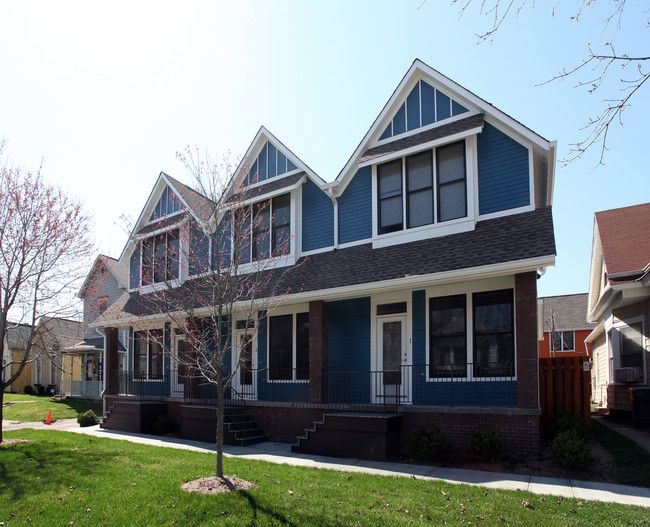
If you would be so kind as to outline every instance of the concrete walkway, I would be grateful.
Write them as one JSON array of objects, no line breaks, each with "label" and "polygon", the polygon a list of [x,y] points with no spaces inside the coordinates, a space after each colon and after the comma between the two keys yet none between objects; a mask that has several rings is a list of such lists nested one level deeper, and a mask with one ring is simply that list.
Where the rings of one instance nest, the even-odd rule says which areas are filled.
[{"label": "concrete walkway", "polygon": [[[265,442],[247,447],[224,446],[224,455],[291,465],[389,476],[412,477],[427,480],[442,480],[456,484],[467,484],[499,489],[528,491],[537,494],[553,495],[584,500],[592,500],[650,507],[650,488],[636,487],[606,483],[489,472],[442,467],[436,467],[321,456],[293,453],[287,443]],[[97,426],[81,428],[74,419],[58,421],[49,426],[42,423],[19,423],[3,420],[3,431],[25,428],[54,429],[156,446],[211,453],[215,451],[214,444],[197,441],[154,436],[102,429]]]}]

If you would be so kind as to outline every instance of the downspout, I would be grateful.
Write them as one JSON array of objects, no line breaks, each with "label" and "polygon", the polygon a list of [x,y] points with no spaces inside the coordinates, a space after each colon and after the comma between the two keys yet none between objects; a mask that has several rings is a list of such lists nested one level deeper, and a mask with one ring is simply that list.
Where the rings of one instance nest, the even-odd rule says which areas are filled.
[{"label": "downspout", "polygon": [[339,221],[338,214],[338,203],[337,199],[333,196],[333,187],[329,187],[327,190],[327,194],[333,202],[334,208],[334,250],[338,249],[339,243],[339,238],[338,219]]}]

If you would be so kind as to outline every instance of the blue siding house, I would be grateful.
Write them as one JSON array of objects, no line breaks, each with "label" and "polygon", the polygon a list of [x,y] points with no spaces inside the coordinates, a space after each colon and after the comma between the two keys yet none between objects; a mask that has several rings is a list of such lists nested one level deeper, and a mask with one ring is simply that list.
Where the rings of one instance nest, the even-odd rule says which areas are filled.
[{"label": "blue siding house", "polygon": [[[225,358],[224,373],[236,372],[224,404],[245,412],[249,431],[237,429],[234,417],[226,440],[243,444],[262,438],[291,442],[296,450],[374,458],[398,455],[407,451],[409,432],[420,423],[437,423],[444,428],[453,455],[465,456],[467,439],[479,428],[502,429],[506,452],[524,456],[538,449],[540,421],[537,334],[537,279],[556,258],[551,210],[556,145],[420,61],[416,59],[339,174],[322,179],[264,127],[259,130],[222,196],[211,198],[161,172],[119,261],[129,271],[128,290],[97,322],[106,331],[106,427],[146,431],[160,414],[174,418],[184,437],[213,439],[216,398],[214,389],[194,379],[181,365],[185,346],[178,329],[187,323],[156,309],[151,299],[163,289],[170,298],[197,297],[192,313],[199,318],[203,308],[196,292],[207,277],[224,276],[239,262],[251,274],[281,269],[282,279],[258,289],[259,307],[244,319],[234,307],[224,316],[226,332],[233,343]],[[120,330],[130,333],[126,371],[118,372],[115,333]],[[234,233],[242,210],[257,212],[242,236]],[[189,253],[203,257],[203,266],[190,262]],[[277,294],[273,310],[267,303]]]}]

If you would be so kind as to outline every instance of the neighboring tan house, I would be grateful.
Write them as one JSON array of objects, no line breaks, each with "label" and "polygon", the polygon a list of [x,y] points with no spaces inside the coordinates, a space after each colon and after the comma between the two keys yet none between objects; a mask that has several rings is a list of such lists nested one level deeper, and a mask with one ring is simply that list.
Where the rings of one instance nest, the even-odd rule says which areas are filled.
[{"label": "neighboring tan house", "polygon": [[[103,384],[103,364],[104,340],[103,329],[91,326],[92,322],[120,297],[124,293],[128,279],[128,269],[120,266],[118,260],[104,255],[98,255],[77,296],[84,301],[83,314],[83,340],[74,342],[74,345],[63,348],[63,378],[62,391],[69,395],[96,398],[100,398]],[[119,348],[121,368],[125,368],[126,362],[126,334],[120,336]]]},{"label": "neighboring tan house", "polygon": [[587,321],[587,293],[543,297],[538,300],[538,307],[540,314],[543,314],[539,348],[539,358],[579,356],[587,358],[591,356],[590,351],[585,344],[585,340],[596,325]]},{"label": "neighboring tan house", "polygon": [[[20,363],[24,356],[27,345],[31,336],[32,326],[25,324],[17,324],[9,322],[4,345],[3,368],[2,373],[4,381],[10,378],[19,368]],[[28,361],[19,377],[9,387],[5,388],[5,392],[18,393],[24,393],[25,386],[31,385],[32,375],[32,364]]]},{"label": "neighboring tan house", "polygon": [[73,345],[81,340],[82,332],[82,322],[56,317],[42,317],[37,324],[30,356],[33,360],[32,367],[32,384],[37,394],[57,394],[62,391],[63,369],[63,357],[62,350]]},{"label": "neighboring tan house", "polygon": [[[189,295],[216,262],[231,262],[235,257],[253,273],[263,261],[291,268],[283,285],[288,291],[273,311],[258,310],[253,321],[232,316],[229,329],[235,343],[225,369],[242,365],[226,403],[241,405],[260,430],[259,437],[294,443],[295,450],[375,458],[406,451],[411,430],[422,423],[440,423],[455,455],[466,455],[468,438],[480,428],[500,428],[506,453],[523,457],[538,451],[540,421],[537,322],[537,279],[556,259],[551,209],[554,183],[556,145],[417,59],[339,173],[327,183],[263,126],[253,140],[219,205],[219,221],[209,222],[200,208],[208,198],[162,172],[158,177],[119,261],[130,269],[129,291],[97,320],[106,331],[105,427],[146,432],[160,414],[177,419],[183,437],[214,440],[216,392],[208,385],[196,385],[174,367],[174,357],[185,349],[167,318],[146,300],[169,285],[174,295]],[[231,200],[248,191],[256,197],[244,204],[265,219],[229,243]],[[117,330],[129,331],[128,370],[120,376]],[[206,266],[190,266],[184,255],[187,249],[206,254]],[[382,433],[388,434],[386,448],[374,450]],[[224,440],[247,442],[236,433]],[[275,244],[287,250],[276,257]],[[149,329],[138,329],[145,318]]]},{"label": "neighboring tan house", "polygon": [[[593,345],[593,375],[592,400],[600,407],[609,409],[610,415],[629,418],[632,414],[631,389],[650,388],[650,266],[650,203],[604,211],[595,213],[588,302],[588,321],[598,324],[586,340]],[[644,393],[638,392],[637,403]],[[645,408],[650,410],[650,400]]]}]

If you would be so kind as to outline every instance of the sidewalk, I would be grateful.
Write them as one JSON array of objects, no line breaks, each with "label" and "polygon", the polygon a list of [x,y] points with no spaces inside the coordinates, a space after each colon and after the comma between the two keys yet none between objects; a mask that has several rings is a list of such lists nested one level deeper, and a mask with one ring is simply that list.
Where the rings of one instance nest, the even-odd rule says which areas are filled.
[{"label": "sidewalk", "polygon": [[[553,495],[586,500],[592,500],[650,507],[650,489],[606,483],[488,472],[451,468],[435,467],[300,454],[292,452],[289,444],[275,442],[266,442],[246,447],[224,446],[224,455],[291,465],[389,476],[412,477],[425,480],[442,480],[457,484],[466,484],[510,490],[522,490],[537,494]],[[102,429],[97,426],[81,428],[74,419],[58,421],[51,425],[40,423],[13,423],[9,421],[3,421],[3,430],[8,431],[23,428],[54,429],[156,446],[203,452],[215,452],[214,444],[191,440],[170,438]]]}]

